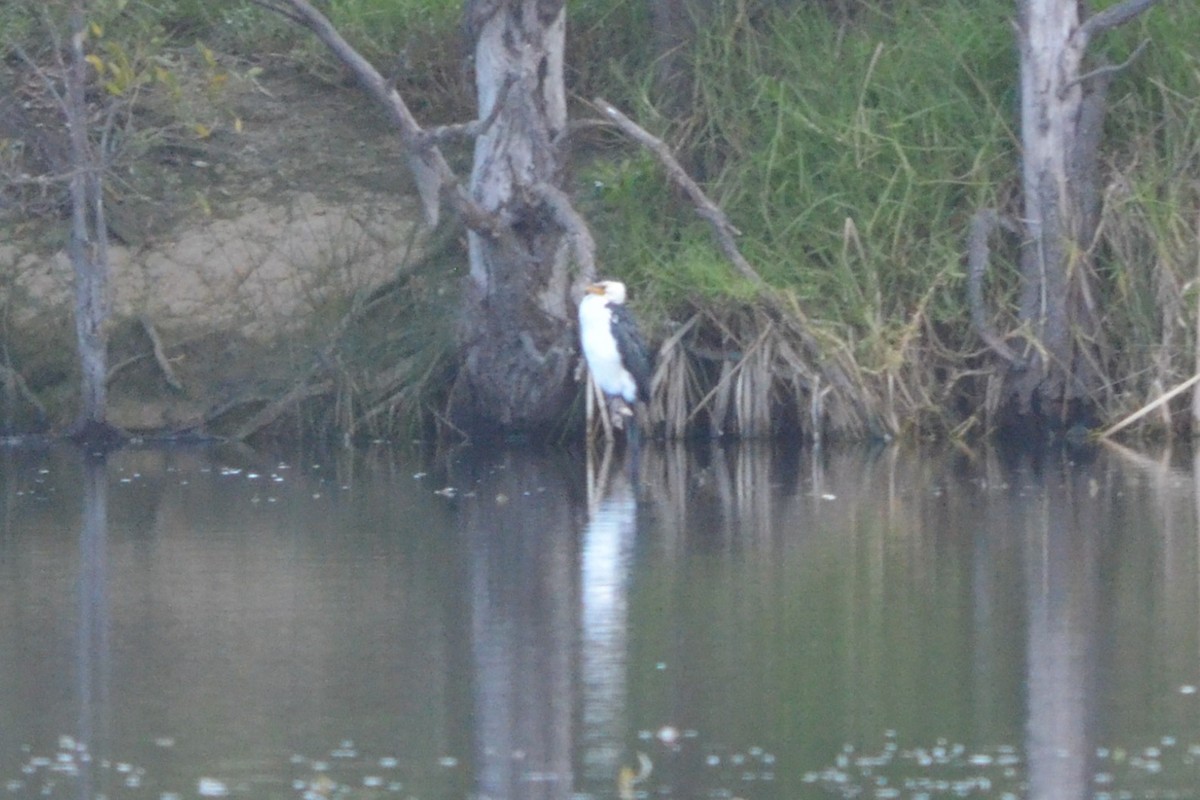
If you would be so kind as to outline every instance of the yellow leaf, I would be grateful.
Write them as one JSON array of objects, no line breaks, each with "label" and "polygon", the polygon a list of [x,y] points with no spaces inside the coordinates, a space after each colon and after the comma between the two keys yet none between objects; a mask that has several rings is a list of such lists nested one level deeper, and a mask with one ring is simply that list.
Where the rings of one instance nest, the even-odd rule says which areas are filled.
[{"label": "yellow leaf", "polygon": [[92,35],[98,38],[102,38],[104,34],[103,31],[103,26],[96,22],[90,23],[90,28]]},{"label": "yellow leaf", "polygon": [[234,129],[236,133],[241,134],[243,131],[243,125],[242,121],[240,117],[235,117],[234,122]]},{"label": "yellow leaf", "polygon": [[202,43],[198,43],[198,47],[206,64],[211,68],[216,68],[216,60],[213,51],[207,47]]},{"label": "yellow leaf", "polygon": [[94,54],[88,54],[85,58],[86,62],[93,66],[98,74],[103,75],[105,71],[105,64],[103,60]]},{"label": "yellow leaf", "polygon": [[202,139],[206,139],[210,137],[212,133],[211,128],[201,123],[194,123],[193,129],[197,136]]},{"label": "yellow leaf", "polygon": [[122,95],[124,90],[121,85],[114,81],[109,81],[104,84],[104,87],[111,95],[118,96]]}]

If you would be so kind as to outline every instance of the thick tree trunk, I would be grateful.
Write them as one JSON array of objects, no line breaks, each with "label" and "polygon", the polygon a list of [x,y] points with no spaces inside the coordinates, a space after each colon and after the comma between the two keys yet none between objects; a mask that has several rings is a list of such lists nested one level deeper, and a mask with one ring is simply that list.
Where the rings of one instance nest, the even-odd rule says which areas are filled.
[{"label": "thick tree trunk", "polygon": [[1018,376],[1014,384],[1017,413],[1061,417],[1070,402],[1087,396],[1096,376],[1087,373],[1086,360],[1078,358],[1079,335],[1087,337],[1089,321],[1084,304],[1089,273],[1084,260],[1084,244],[1077,235],[1087,226],[1074,182],[1074,162],[1095,162],[1075,151],[1084,145],[1078,131],[1085,97],[1080,80],[1084,41],[1074,36],[1080,24],[1078,0],[1022,0],[1021,31],[1021,107],[1025,240],[1021,258],[1022,288],[1019,312],[1034,338],[1027,369]]},{"label": "thick tree trunk", "polygon": [[[427,132],[420,127],[394,85],[354,50],[308,0],[253,0],[311,29],[339,58],[389,114],[403,138],[430,223],[435,225],[440,202],[447,199],[468,226],[470,264],[460,329],[461,367],[450,403],[452,424],[476,434],[545,433],[560,420],[578,390],[573,378],[576,352],[572,284],[594,279],[594,247],[590,233],[563,190],[567,119],[563,65],[565,41],[565,0],[466,0],[464,27],[474,43],[478,118],[470,123]],[[441,153],[437,142],[451,134],[475,136],[475,155],[469,190],[464,189]]]},{"label": "thick tree trunk", "polygon": [[1135,17],[1158,0],[1125,0],[1085,20],[1081,18],[1081,0],[1019,0],[1019,27],[1024,241],[1020,265],[1022,280],[1019,314],[1031,338],[1021,367],[1010,372],[1009,415],[1023,424],[1069,426],[1087,417],[1093,394],[1103,383],[1097,344],[1101,332],[1093,299],[1090,252],[1099,217],[1098,158],[1111,70],[1083,71],[1085,53],[1092,36]]},{"label": "thick tree trunk", "polygon": [[572,381],[575,353],[569,260],[571,242],[561,217],[572,214],[562,194],[567,116],[563,71],[565,8],[563,0],[472,0],[467,20],[476,35],[475,62],[479,119],[494,120],[476,140],[470,191],[474,202],[501,222],[499,236],[473,229],[469,233],[470,275],[462,328],[464,360],[453,408],[455,423],[475,431],[543,430],[561,417],[576,388]]}]

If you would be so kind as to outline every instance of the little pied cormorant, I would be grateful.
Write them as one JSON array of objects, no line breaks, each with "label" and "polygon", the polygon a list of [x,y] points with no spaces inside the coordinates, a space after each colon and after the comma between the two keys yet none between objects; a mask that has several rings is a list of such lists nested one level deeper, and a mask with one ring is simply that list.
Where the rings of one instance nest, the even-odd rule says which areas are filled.
[{"label": "little pied cormorant", "polygon": [[649,402],[651,369],[649,353],[632,316],[625,305],[626,287],[622,282],[609,280],[589,285],[579,307],[580,334],[583,353],[594,381],[608,398],[621,398],[628,405],[624,413],[629,414],[638,400]]}]

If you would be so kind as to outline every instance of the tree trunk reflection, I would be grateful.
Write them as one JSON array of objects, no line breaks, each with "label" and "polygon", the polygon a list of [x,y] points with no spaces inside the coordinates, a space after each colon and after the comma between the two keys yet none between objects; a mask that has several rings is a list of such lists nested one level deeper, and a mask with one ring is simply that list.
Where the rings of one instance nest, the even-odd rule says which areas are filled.
[{"label": "tree trunk reflection", "polygon": [[74,763],[79,771],[78,790],[80,800],[85,800],[106,793],[106,787],[95,787],[94,764],[107,755],[106,744],[110,737],[108,711],[110,707],[109,688],[111,684],[110,663],[107,545],[108,541],[108,492],[107,458],[103,455],[84,454],[81,459],[83,502],[79,540],[80,556],[80,577],[78,585],[77,674],[79,712],[75,759]]},{"label": "tree trunk reflection", "polygon": [[580,493],[568,482],[569,469],[552,469],[547,461],[509,450],[492,459],[472,462],[460,484],[473,486],[476,495],[464,509],[463,528],[468,544],[472,648],[475,667],[475,735],[476,781],[479,797],[488,799],[563,800],[573,794],[572,747],[573,667],[575,663],[578,577],[576,572]]}]

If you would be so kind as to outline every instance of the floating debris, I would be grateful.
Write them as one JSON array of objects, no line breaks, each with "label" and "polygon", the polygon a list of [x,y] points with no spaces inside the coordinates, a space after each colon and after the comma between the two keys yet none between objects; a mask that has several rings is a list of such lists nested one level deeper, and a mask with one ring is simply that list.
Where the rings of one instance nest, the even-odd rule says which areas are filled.
[{"label": "floating debris", "polygon": [[226,797],[229,793],[228,786],[223,781],[213,778],[204,777],[198,780],[197,790],[198,794],[204,797]]},{"label": "floating debris", "polygon": [[340,759],[350,759],[355,758],[359,755],[352,741],[348,740],[342,742],[340,747],[330,752],[331,758]]},{"label": "floating debris", "polygon": [[675,727],[671,725],[665,725],[658,730],[655,736],[660,742],[669,745],[675,744],[680,738],[679,730]]}]

